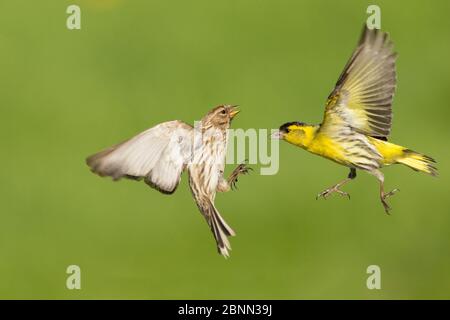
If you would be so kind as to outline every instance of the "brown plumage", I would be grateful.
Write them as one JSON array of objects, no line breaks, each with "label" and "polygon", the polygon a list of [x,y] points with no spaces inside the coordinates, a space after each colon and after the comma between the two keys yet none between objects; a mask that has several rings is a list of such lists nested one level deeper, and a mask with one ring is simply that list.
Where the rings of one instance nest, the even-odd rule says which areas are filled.
[{"label": "brown plumage", "polygon": [[177,188],[183,171],[187,169],[189,176],[189,184],[194,198],[200,211],[205,218],[215,238],[219,253],[228,258],[231,247],[228,238],[236,234],[220,215],[214,204],[216,192],[228,192],[236,182],[239,175],[248,173],[249,168],[241,163],[226,180],[223,175],[227,143],[227,131],[233,118],[238,112],[236,106],[225,105],[214,108],[206,115],[195,128],[181,121],[170,121],[159,124],[126,141],[91,156],[87,158],[87,163],[92,171],[102,176],[111,176],[115,181],[123,177],[136,180],[143,179],[150,186],[165,194],[172,194]]}]

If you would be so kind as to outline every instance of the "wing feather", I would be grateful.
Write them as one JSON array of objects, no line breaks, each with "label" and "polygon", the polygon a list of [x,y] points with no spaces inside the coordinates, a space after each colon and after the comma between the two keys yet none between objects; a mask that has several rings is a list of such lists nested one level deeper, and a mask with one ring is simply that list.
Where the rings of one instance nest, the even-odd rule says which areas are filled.
[{"label": "wing feather", "polygon": [[139,180],[143,178],[148,185],[164,193],[173,193],[178,185],[183,171],[191,156],[191,151],[193,132],[193,128],[189,125],[180,121],[169,121],[158,125],[147,130],[124,142],[88,157],[86,161],[92,171],[102,176],[111,176],[115,181],[123,177]]},{"label": "wing feather", "polygon": [[396,87],[396,67],[395,63],[397,55],[393,51],[393,44],[389,39],[388,34],[376,29],[370,30],[365,26],[361,37],[358,46],[347,63],[336,84],[335,88],[328,98],[322,128],[326,128],[330,125],[342,125],[349,126],[360,132],[371,136],[386,137],[390,134],[392,119],[392,102]]}]

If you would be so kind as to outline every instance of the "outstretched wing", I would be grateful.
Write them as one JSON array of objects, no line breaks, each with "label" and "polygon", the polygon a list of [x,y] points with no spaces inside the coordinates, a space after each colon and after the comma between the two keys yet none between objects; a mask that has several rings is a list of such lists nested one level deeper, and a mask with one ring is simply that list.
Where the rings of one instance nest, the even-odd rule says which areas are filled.
[{"label": "outstretched wing", "polygon": [[124,142],[93,155],[87,158],[86,162],[93,171],[101,176],[110,176],[115,180],[119,179],[123,177],[140,180],[144,178],[146,183],[163,193],[169,194],[174,192],[180,181],[181,174],[191,157],[193,130],[192,126],[180,121],[169,121],[155,126]]},{"label": "outstretched wing", "polygon": [[326,128],[330,125],[338,126],[342,125],[349,126],[364,134],[381,138],[386,138],[390,134],[392,117],[392,111],[391,106],[396,87],[396,68],[395,63],[397,54],[393,52],[393,45],[386,33],[376,29],[370,30],[365,26],[358,45],[345,67],[328,99],[322,126]]}]

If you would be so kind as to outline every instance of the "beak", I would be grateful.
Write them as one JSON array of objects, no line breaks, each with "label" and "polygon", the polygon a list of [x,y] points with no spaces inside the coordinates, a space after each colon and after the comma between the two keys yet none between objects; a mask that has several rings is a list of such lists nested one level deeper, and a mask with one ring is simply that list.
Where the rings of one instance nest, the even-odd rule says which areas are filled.
[{"label": "beak", "polygon": [[232,120],[240,111],[241,110],[239,110],[237,105],[234,106],[231,106],[230,116]]},{"label": "beak", "polygon": [[282,140],[283,138],[283,133],[281,131],[277,130],[278,131],[273,132],[271,136],[272,139],[278,139]]}]

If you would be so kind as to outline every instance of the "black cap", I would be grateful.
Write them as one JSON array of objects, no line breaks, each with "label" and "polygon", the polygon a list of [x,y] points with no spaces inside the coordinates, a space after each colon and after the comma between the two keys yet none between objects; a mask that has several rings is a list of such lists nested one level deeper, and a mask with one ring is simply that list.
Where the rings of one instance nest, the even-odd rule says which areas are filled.
[{"label": "black cap", "polygon": [[305,123],[297,121],[293,122],[290,122],[286,123],[281,126],[280,126],[279,130],[282,132],[288,133],[287,132],[289,131],[288,128],[289,127],[293,125],[300,126],[304,126],[305,124]]}]

